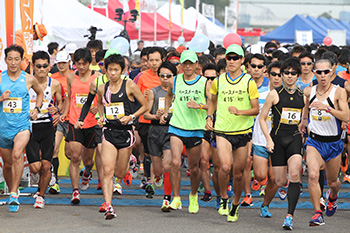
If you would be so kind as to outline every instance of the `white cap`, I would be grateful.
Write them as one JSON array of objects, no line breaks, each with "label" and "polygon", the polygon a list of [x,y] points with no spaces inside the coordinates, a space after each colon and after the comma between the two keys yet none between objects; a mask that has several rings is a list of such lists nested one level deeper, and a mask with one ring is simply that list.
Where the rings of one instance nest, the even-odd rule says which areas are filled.
[{"label": "white cap", "polygon": [[57,53],[56,58],[56,63],[63,62],[69,62],[70,60],[70,56],[68,52],[66,51],[61,51]]},{"label": "white cap", "polygon": [[77,49],[77,45],[73,43],[68,43],[65,47],[64,51],[68,52],[70,54],[74,53]]}]

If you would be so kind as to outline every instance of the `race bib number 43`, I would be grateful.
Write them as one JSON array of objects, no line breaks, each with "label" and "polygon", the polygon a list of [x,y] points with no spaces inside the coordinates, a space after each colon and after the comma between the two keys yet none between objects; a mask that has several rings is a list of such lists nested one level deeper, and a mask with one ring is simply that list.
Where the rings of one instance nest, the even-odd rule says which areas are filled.
[{"label": "race bib number 43", "polygon": [[22,111],[22,98],[18,97],[11,97],[6,100],[3,101],[3,112],[8,113],[21,113]]},{"label": "race bib number 43", "polygon": [[282,108],[281,120],[279,121],[284,124],[295,125],[299,124],[301,117],[301,109],[289,108]]},{"label": "race bib number 43", "polygon": [[86,94],[76,94],[76,107],[78,108],[82,108],[84,104],[87,100],[88,95]]},{"label": "race bib number 43", "polygon": [[125,116],[125,114],[123,102],[117,102],[119,103],[114,103],[106,104],[106,118],[109,120],[115,120],[120,118],[124,116]]}]

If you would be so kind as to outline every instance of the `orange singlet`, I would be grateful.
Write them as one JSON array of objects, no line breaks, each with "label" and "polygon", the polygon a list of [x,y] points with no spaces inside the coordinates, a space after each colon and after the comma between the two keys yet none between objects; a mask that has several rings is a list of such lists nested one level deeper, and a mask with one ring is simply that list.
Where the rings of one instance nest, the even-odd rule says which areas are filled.
[{"label": "orange singlet", "polygon": [[[95,74],[94,74],[92,75],[91,75],[88,81],[84,83],[80,80],[78,75],[74,75],[74,80],[71,87],[71,99],[69,113],[69,123],[73,125],[76,123],[80,116],[82,109],[83,105],[87,100],[88,95],[90,91],[90,84],[95,78]],[[84,121],[83,129],[90,128],[96,126],[97,122],[95,115],[94,115],[89,111]],[[95,98],[94,105],[96,106],[97,95]]]}]

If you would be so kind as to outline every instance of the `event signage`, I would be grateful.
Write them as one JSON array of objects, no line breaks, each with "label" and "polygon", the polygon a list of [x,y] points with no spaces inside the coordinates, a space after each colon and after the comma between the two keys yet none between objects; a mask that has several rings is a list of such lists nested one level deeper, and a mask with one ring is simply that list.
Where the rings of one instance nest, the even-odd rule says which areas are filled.
[{"label": "event signage", "polygon": [[29,58],[30,59],[33,53],[33,18],[34,0],[20,0],[20,7],[21,23],[24,41],[25,51],[25,57]]}]

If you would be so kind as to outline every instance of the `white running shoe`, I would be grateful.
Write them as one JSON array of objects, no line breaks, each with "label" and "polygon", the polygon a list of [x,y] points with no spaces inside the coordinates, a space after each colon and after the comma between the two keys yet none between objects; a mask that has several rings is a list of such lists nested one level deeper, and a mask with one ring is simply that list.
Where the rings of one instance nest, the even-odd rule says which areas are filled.
[{"label": "white running shoe", "polygon": [[38,195],[36,198],[35,205],[34,203],[34,208],[36,208],[43,209],[44,207],[45,202],[43,197],[42,197]]},{"label": "white running shoe", "polygon": [[87,177],[84,171],[81,182],[79,185],[80,190],[84,191],[88,189],[91,176],[92,176],[91,171],[90,173]]}]

